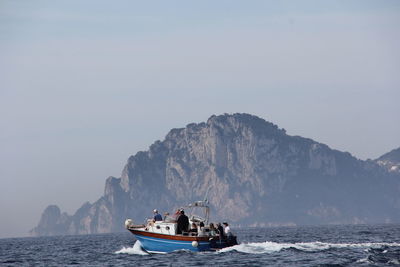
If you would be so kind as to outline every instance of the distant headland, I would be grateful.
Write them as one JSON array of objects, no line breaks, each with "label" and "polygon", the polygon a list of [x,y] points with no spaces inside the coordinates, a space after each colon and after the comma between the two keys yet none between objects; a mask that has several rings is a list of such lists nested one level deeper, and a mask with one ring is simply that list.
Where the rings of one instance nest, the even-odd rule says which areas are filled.
[{"label": "distant headland", "polygon": [[212,116],[206,122],[188,124],[185,128],[171,129],[163,141],[157,141],[151,145],[147,151],[140,151],[128,159],[120,178],[110,177],[106,180],[104,195],[93,203],[85,203],[72,215],[62,213],[56,205],[49,205],[43,213],[38,226],[31,230],[32,236],[101,233],[123,231],[124,220],[128,217],[143,220],[151,214],[151,209],[156,208],[163,212],[172,207],[178,207],[198,199],[202,199],[209,188],[208,197],[216,220],[228,220],[237,226],[258,226],[281,225],[382,223],[400,222],[400,147],[374,160],[361,160],[354,157],[349,153],[332,149],[326,145],[304,137],[287,135],[285,130],[261,118],[252,115],[236,113]]}]

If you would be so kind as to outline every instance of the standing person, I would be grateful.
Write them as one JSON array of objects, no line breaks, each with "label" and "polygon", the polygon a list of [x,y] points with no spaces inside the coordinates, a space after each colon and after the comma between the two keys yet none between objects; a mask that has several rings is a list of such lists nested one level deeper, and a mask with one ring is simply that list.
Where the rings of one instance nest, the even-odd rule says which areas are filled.
[{"label": "standing person", "polygon": [[161,221],[163,220],[161,215],[159,214],[157,209],[155,209],[153,210],[154,216],[153,220],[154,222],[157,221]]},{"label": "standing person", "polygon": [[229,224],[225,222],[223,223],[224,227],[224,232],[227,238],[227,241],[228,245],[235,245],[239,244],[237,242],[236,236],[234,236],[230,229],[229,225],[227,225]]},{"label": "standing person", "polygon": [[187,216],[185,214],[183,208],[180,212],[180,215],[177,221],[177,234],[182,234],[183,232],[187,232],[189,227],[189,220]]},{"label": "standing person", "polygon": [[217,228],[219,235],[220,240],[221,240],[223,239],[225,235],[224,234],[224,230],[221,224],[222,223],[217,223]]},{"label": "standing person", "polygon": [[227,236],[231,236],[232,234],[232,233],[229,226],[227,222],[225,222],[223,223],[224,227],[224,234]]}]

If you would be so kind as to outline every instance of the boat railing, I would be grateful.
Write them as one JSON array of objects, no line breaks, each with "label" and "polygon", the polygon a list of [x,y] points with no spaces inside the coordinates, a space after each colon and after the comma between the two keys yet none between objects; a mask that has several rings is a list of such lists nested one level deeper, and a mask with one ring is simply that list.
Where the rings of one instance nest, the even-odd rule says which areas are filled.
[{"label": "boat railing", "polygon": [[206,220],[206,219],[200,216],[193,214],[191,216],[190,214],[189,220],[192,222],[198,223],[203,222],[203,224]]},{"label": "boat railing", "polygon": [[134,223],[132,219],[127,219],[125,222],[125,227],[128,229],[134,229],[143,228],[146,226],[143,224],[138,225],[134,224]]}]

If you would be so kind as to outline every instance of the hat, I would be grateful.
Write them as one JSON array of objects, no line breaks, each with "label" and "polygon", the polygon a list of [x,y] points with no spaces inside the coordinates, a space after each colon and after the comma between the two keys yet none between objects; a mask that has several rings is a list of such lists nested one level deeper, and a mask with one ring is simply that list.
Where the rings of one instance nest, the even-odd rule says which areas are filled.
[{"label": "hat", "polygon": [[153,210],[154,213],[158,213],[158,210],[156,209]]}]

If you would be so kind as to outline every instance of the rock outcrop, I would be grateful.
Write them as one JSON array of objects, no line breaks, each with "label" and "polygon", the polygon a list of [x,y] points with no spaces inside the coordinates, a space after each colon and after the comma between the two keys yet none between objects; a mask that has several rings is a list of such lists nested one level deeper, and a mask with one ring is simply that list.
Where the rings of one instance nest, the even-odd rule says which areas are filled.
[{"label": "rock outcrop", "polygon": [[32,230],[32,235],[75,234],[99,233],[122,231],[125,218],[132,218],[140,223],[147,217],[151,217],[151,210],[156,208],[162,211],[170,211],[187,203],[204,198],[207,191],[215,220],[228,220],[237,225],[329,224],[350,223],[380,223],[400,221],[400,175],[396,172],[390,172],[375,161],[363,161],[353,157],[350,153],[337,151],[325,145],[303,137],[287,135],[284,129],[262,119],[248,114],[211,116],[206,123],[190,124],[183,128],[171,130],[163,141],[157,141],[151,145],[148,151],[142,151],[129,158],[120,178],[110,177],[106,180],[104,196],[93,204],[85,203],[73,216],[61,215],[52,207],[46,209],[38,226]]},{"label": "rock outcrop", "polygon": [[71,222],[70,216],[66,213],[61,213],[59,207],[55,205],[49,205],[45,210],[42,215],[40,221],[38,225],[34,230],[34,234],[39,236],[44,235],[61,235],[65,234],[67,229]]}]

